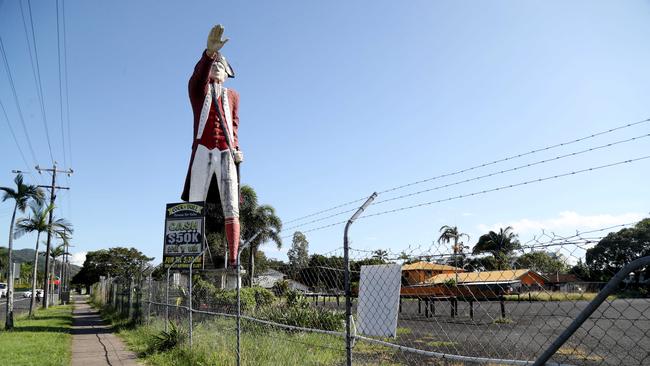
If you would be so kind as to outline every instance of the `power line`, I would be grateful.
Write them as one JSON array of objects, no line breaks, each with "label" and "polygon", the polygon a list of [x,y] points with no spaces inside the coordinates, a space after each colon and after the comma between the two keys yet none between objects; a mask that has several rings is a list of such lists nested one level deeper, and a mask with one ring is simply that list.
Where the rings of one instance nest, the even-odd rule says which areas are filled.
[{"label": "power line", "polygon": [[10,121],[5,109],[4,105],[0,99],[0,106],[2,110],[4,115],[11,134],[17,147],[22,159],[25,164],[25,167],[29,167],[29,163],[27,161],[18,141],[12,126],[11,125]]},{"label": "power line", "polygon": [[14,81],[12,75],[2,40],[2,37],[0,37],[0,51],[2,55],[3,62],[8,76],[9,80],[10,87],[12,91],[18,112],[20,121],[28,143],[28,147],[35,165],[38,165],[38,161],[35,154],[32,143],[27,130],[22,111],[17,94]]},{"label": "power line", "polygon": [[61,47],[59,17],[59,0],[56,0],[56,13],[57,35],[57,47],[58,63],[59,89],[60,115],[61,131],[62,147],[64,163],[64,166],[68,166],[67,162],[67,158],[65,138],[64,117],[63,103],[62,80],[62,74],[61,51]]},{"label": "power line", "polygon": [[[607,168],[639,161],[649,159],[650,155],[640,157],[603,165],[583,169],[554,175],[525,181],[512,184],[504,185],[489,189],[449,197],[441,199],[422,203],[398,208],[367,215],[361,217],[358,219],[363,219],[407,210],[455,200],[509,189],[517,187],[546,181],[603,169]],[[306,233],[316,231],[346,223],[348,221],[346,220],[302,231],[302,233]]]},{"label": "power line", "polygon": [[54,163],[54,159],[52,151],[51,143],[45,110],[42,87],[39,62],[37,50],[37,45],[36,41],[31,7],[31,0],[27,0],[29,11],[33,45],[34,47],[34,56],[36,61],[37,83],[37,93],[41,103],[41,109],[42,117],[48,145],[49,152],[51,159],[52,163]]},{"label": "power line", "polygon": [[[650,122],[650,117],[643,120],[626,124],[599,132],[568,141],[559,143],[541,148],[536,149],[523,153],[513,155],[503,158],[480,164],[460,170],[405,184],[383,190],[377,193],[382,194],[394,191],[415,185],[435,180],[460,174],[470,171],[499,163],[508,161],[541,152],[557,148],[566,146],[607,134],[623,129]],[[363,201],[367,198],[365,197],[344,203],[287,221],[284,223],[286,224],[302,220],[311,217],[359,202]]]},{"label": "power line", "polygon": [[366,215],[362,218],[372,217],[406,210],[454,200],[493,192],[517,187],[534,183],[536,183],[568,176],[584,173],[634,162],[650,158],[650,155],[641,157],[617,162],[575,171],[555,175],[542,178],[534,179],[512,184],[500,186],[495,188],[478,191],[467,194],[464,194],[427,202],[384,211],[378,213]]},{"label": "power line", "polygon": [[[374,203],[376,205],[410,197],[437,190],[451,187],[457,185],[487,178],[503,174],[546,163],[557,161],[565,158],[577,156],[586,153],[615,146],[621,144],[635,141],[644,138],[650,137],[650,133],[626,139],[617,141],[594,147],[556,156],[552,158],[545,159],[511,168],[493,172],[486,174],[434,187],[382,200]],[[322,221],[344,214],[349,213],[356,210],[356,208],[339,212],[320,218],[316,219],[287,228],[286,230],[290,230],[305,226],[314,223]]]},{"label": "power line", "polygon": [[[66,117],[67,131],[67,140],[69,164],[73,166],[71,129],[70,116],[69,93],[67,58],[66,14],[65,11],[65,0],[61,0],[61,12],[63,36],[63,64],[65,92]],[[66,198],[68,206],[68,217],[72,220],[72,194],[69,190]],[[66,174],[66,180],[69,187],[71,183],[69,178]]]},{"label": "power line", "polygon": [[66,108],[66,115],[68,138],[68,147],[69,151],[70,165],[74,164],[73,163],[72,154],[72,143],[71,134],[70,119],[69,96],[68,71],[67,64],[67,42],[66,31],[65,0],[61,0],[62,6],[62,19],[63,35],[64,65],[65,94]]}]

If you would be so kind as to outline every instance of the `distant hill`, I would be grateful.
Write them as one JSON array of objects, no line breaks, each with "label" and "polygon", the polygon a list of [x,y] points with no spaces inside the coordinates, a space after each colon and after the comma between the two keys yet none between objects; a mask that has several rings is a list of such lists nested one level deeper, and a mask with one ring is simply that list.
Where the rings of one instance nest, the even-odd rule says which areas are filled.
[{"label": "distant hill", "polygon": [[[13,251],[13,256],[14,262],[21,263],[33,263],[35,250],[27,248],[25,249],[18,249]],[[45,266],[45,256],[42,254],[39,255],[38,263],[39,271],[43,271]],[[71,264],[70,269],[73,276],[80,271],[81,267]],[[0,247],[2,249],[6,249],[6,247]],[[58,262],[61,259],[57,259]]]}]

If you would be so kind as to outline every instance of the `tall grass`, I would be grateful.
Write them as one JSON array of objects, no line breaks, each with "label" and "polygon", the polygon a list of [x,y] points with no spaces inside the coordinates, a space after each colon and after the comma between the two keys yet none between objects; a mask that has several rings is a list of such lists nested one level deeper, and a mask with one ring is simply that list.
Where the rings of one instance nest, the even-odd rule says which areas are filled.
[{"label": "tall grass", "polygon": [[[235,321],[230,319],[214,319],[202,321],[194,327],[192,348],[186,343],[163,352],[155,352],[154,341],[164,328],[164,323],[160,321],[130,329],[126,328],[121,329],[119,334],[127,343],[131,349],[135,351],[149,364],[165,366],[204,365],[234,365],[236,361],[236,334]],[[339,364],[345,360],[345,344],[342,337],[310,333],[298,333],[257,326],[253,327],[243,324],[242,339],[242,363],[248,365],[326,365]]]}]

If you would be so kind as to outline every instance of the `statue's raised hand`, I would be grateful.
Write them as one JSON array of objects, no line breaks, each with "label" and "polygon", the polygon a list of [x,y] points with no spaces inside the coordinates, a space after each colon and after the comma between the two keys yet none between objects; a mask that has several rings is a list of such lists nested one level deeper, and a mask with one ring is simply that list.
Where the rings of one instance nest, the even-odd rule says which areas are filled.
[{"label": "statue's raised hand", "polygon": [[212,28],[208,36],[207,43],[207,51],[208,55],[213,55],[217,53],[225,44],[228,40],[228,38],[222,39],[224,29],[222,25],[218,24]]}]

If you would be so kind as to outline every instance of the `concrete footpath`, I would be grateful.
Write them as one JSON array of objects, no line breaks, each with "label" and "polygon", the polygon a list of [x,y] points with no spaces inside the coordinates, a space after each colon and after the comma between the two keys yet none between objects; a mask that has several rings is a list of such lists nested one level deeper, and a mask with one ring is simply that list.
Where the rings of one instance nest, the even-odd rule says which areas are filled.
[{"label": "concrete footpath", "polygon": [[73,324],[71,333],[73,337],[72,344],[72,349],[71,366],[91,366],[108,365],[112,366],[123,365],[131,366],[138,365],[136,361],[137,357],[135,353],[128,350],[126,346],[113,332],[110,326],[103,321],[97,310],[93,309],[87,302],[87,296],[74,296]]}]

